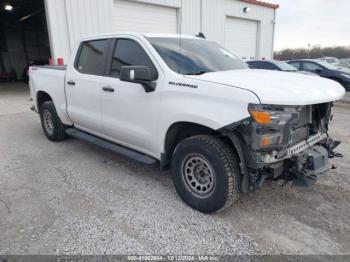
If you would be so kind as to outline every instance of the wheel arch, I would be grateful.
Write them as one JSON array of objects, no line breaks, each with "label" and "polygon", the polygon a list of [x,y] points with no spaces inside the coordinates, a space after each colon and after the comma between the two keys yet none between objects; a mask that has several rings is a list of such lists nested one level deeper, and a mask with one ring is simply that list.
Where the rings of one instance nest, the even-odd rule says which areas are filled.
[{"label": "wheel arch", "polygon": [[236,140],[226,134],[220,130],[216,130],[208,126],[197,123],[192,122],[180,121],[172,124],[167,130],[164,142],[164,147],[163,152],[161,156],[161,169],[165,170],[169,169],[172,156],[175,149],[178,144],[185,139],[192,136],[201,135],[211,135],[219,137],[222,140],[229,145],[237,156],[240,162],[243,163],[246,161],[243,158],[241,144],[238,139]]},{"label": "wheel arch", "polygon": [[41,90],[36,93],[36,100],[37,110],[39,111],[42,104],[48,101],[53,101],[52,97],[46,92]]}]

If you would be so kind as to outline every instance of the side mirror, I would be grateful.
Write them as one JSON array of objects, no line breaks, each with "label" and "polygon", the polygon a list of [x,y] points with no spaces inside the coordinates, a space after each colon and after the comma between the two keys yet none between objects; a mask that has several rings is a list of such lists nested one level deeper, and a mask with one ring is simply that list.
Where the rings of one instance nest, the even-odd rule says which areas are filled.
[{"label": "side mirror", "polygon": [[321,69],[316,69],[315,72],[319,74],[322,73],[323,70]]},{"label": "side mirror", "polygon": [[121,69],[120,76],[120,80],[122,81],[141,84],[144,88],[147,93],[152,92],[154,91],[156,87],[156,83],[154,81],[151,70],[149,67],[145,66],[122,66]]}]

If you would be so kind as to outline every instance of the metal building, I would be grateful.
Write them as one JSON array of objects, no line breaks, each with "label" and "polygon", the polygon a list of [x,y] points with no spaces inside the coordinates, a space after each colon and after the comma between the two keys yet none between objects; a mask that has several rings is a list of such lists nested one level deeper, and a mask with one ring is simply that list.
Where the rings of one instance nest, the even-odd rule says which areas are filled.
[{"label": "metal building", "polygon": [[[0,45],[0,71],[16,70],[18,75],[29,64],[29,60],[48,60],[49,56],[57,64],[57,58],[62,58],[67,63],[74,45],[80,37],[94,34],[109,33],[119,31],[155,32],[166,33],[179,33],[195,35],[202,31],[206,37],[219,43],[243,59],[271,58],[273,54],[274,30],[277,5],[255,0],[30,0],[0,0],[1,5],[0,30],[0,39],[4,39],[4,43]],[[13,10],[5,10],[5,4],[13,2]],[[27,51],[32,49],[30,56]]]}]

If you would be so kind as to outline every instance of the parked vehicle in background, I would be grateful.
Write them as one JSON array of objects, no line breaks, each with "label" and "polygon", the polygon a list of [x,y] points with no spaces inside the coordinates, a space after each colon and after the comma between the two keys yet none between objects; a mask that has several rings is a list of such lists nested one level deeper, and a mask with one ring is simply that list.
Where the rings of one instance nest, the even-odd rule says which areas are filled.
[{"label": "parked vehicle in background", "polygon": [[298,70],[307,71],[318,74],[322,77],[334,80],[343,85],[346,90],[350,92],[350,69],[343,67],[336,66],[328,63],[327,62],[315,59],[305,59],[301,60],[295,60],[289,61],[287,62]]},{"label": "parked vehicle in background", "polygon": [[339,65],[343,67],[350,68],[350,58],[345,58],[347,59],[341,59]]},{"label": "parked vehicle in background", "polygon": [[[162,169],[171,169],[174,185],[181,198],[192,207],[206,213],[218,211],[228,207],[237,200],[241,193],[251,193],[257,190],[268,176],[276,180],[280,178],[307,186],[314,183],[318,175],[329,169],[328,159],[334,156],[333,150],[339,143],[331,139],[327,134],[330,122],[333,102],[344,97],[345,89],[336,82],[321,78],[274,71],[249,69],[248,65],[216,43],[201,38],[182,35],[126,33],[84,38],[74,50],[71,62],[66,66],[30,66],[30,93],[33,100],[33,109],[40,114],[43,130],[49,140],[61,141],[68,135],[84,140],[145,164],[159,164]],[[181,50],[178,44],[181,38]]]},{"label": "parked vehicle in background", "polygon": [[44,60],[33,60],[35,61],[30,61],[27,66],[27,67],[24,68],[22,75],[22,81],[26,84],[28,84],[29,80],[29,70],[30,66],[39,65],[37,66],[43,65],[47,65],[48,63],[48,61]]},{"label": "parked vehicle in background", "polygon": [[307,71],[300,71],[286,62],[282,61],[274,60],[253,60],[245,62],[253,69],[261,69],[272,70],[288,72],[293,72],[302,74],[318,76],[317,74]]},{"label": "parked vehicle in background", "polygon": [[327,62],[327,63],[335,65],[339,65],[340,62],[338,58],[334,57],[321,57],[323,58],[319,58],[318,60]]}]

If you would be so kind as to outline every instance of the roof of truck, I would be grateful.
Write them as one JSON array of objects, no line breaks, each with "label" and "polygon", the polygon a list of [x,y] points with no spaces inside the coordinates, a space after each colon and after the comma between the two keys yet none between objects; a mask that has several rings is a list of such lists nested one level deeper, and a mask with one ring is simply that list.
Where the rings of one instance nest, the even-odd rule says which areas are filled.
[{"label": "roof of truck", "polygon": [[195,36],[179,34],[170,34],[154,33],[141,33],[146,37],[155,37],[172,38],[185,38],[200,39],[204,39],[196,36]]},{"label": "roof of truck", "polygon": [[157,33],[153,33],[143,32],[145,33],[139,32],[112,32],[114,33],[101,34],[95,35],[91,35],[81,38],[81,40],[88,40],[97,39],[110,38],[124,36],[137,36],[142,37],[140,36],[149,37],[154,37],[173,38],[178,38],[197,39],[201,39],[205,40],[205,39],[198,37],[189,35],[177,34],[169,34]]}]

